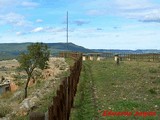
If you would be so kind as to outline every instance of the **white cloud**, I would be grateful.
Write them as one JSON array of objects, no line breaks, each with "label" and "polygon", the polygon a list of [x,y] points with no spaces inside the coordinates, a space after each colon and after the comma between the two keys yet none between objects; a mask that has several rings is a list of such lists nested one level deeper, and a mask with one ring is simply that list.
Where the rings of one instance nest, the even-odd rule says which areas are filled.
[{"label": "white cloud", "polygon": [[42,27],[38,27],[34,29],[30,32],[35,32],[33,33],[40,32],[41,32],[45,29]]},{"label": "white cloud", "polygon": [[25,35],[30,33],[31,32],[23,31],[18,31],[17,30],[16,35],[19,36]]},{"label": "white cloud", "polygon": [[25,1],[21,3],[22,6],[27,7],[35,7],[39,6],[39,4],[35,2],[31,2]]},{"label": "white cloud", "polygon": [[160,8],[159,10],[160,5],[156,4],[155,4],[152,2],[148,0],[127,0],[129,1],[123,0],[116,0],[115,2],[117,9],[117,13],[118,13],[123,16],[129,18],[136,19],[143,22],[160,22]]},{"label": "white cloud", "polygon": [[101,0],[96,0],[94,1],[89,1],[91,2],[87,3],[86,9],[87,7],[87,14],[90,15],[111,15],[124,17],[132,19],[135,19],[144,22],[160,22],[160,4],[156,4],[154,1],[150,0],[107,0],[109,1]]},{"label": "white cloud", "polygon": [[42,32],[42,31],[48,33],[57,33],[66,31],[66,28],[60,27],[54,27],[56,28],[52,27],[36,27],[38,28],[33,28],[35,29],[31,30],[31,33]]},{"label": "white cloud", "polygon": [[16,32],[16,36],[17,34],[18,36],[23,34],[23,33],[19,31],[20,32]]},{"label": "white cloud", "polygon": [[[9,6],[14,6],[18,4],[18,1],[16,0],[0,0],[0,8],[3,8]],[[13,3],[14,3],[14,4],[13,5]]]},{"label": "white cloud", "polygon": [[111,11],[113,14],[114,10],[115,7],[113,6],[115,6],[114,1],[115,0],[90,0],[90,1],[83,4],[82,4],[84,9],[88,12],[85,13],[88,15],[98,16],[99,14],[100,16],[103,15],[110,14]]},{"label": "white cloud", "polygon": [[[95,28],[79,28],[73,32],[69,34],[69,42],[72,42],[76,44],[81,45],[87,48],[97,48],[116,49],[150,49],[152,48],[159,49],[159,40],[156,38],[160,38],[159,31],[160,33],[160,30],[143,30],[139,29],[134,32],[130,31],[123,30],[112,32],[114,31],[104,31],[106,30],[100,31]],[[18,36],[12,33],[11,32],[9,36],[8,33],[3,35],[0,42],[66,42],[66,33],[64,32],[56,32],[56,34],[54,34],[51,32],[44,32],[35,34],[31,34],[23,36],[19,35],[22,32],[19,32],[21,31],[17,32]],[[55,30],[61,29],[59,28],[52,28]],[[140,23],[138,24],[142,24],[144,23]],[[144,24],[144,25],[148,26],[145,24]],[[47,28],[42,28],[45,29]]]},{"label": "white cloud", "polygon": [[43,20],[41,19],[37,19],[36,22],[39,23],[43,22]]},{"label": "white cloud", "polygon": [[89,15],[104,15],[105,13],[105,11],[92,9],[90,10],[88,10],[87,13]]},{"label": "white cloud", "polygon": [[60,27],[46,27],[45,30],[47,32],[54,32],[52,33],[62,32],[66,31],[66,28]]},{"label": "white cloud", "polygon": [[136,19],[142,22],[160,22],[160,9],[151,9],[147,10],[138,11],[126,12],[128,11],[121,13],[122,16],[133,19]]},{"label": "white cloud", "polygon": [[5,15],[0,15],[0,22],[5,24],[9,24],[15,26],[28,26],[32,23],[26,20],[25,21],[25,17],[19,14],[11,12],[12,13],[9,13]]},{"label": "white cloud", "polygon": [[144,9],[149,8],[155,5],[148,0],[116,0],[114,1],[116,6],[120,8],[118,9],[122,9],[125,10],[123,9],[127,10],[140,9]]},{"label": "white cloud", "polygon": [[160,24],[160,9],[154,9],[149,11],[145,14],[144,15],[142,18],[141,20],[140,18],[140,21],[147,22],[159,22]]},{"label": "white cloud", "polygon": [[4,8],[11,9],[9,8],[20,6],[29,8],[27,7],[32,8],[39,6],[39,3],[35,2],[32,2],[28,0],[0,0],[0,8]]}]

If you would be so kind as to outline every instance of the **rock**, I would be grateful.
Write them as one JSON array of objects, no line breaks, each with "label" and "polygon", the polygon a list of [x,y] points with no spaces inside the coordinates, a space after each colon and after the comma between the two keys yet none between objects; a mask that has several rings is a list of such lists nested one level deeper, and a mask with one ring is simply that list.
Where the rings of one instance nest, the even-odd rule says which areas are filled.
[{"label": "rock", "polygon": [[36,107],[36,104],[39,100],[37,96],[35,96],[31,98],[26,98],[25,101],[24,99],[20,105],[20,107],[18,111],[18,115],[24,115],[28,114],[29,111],[34,107]]},{"label": "rock", "polygon": [[29,109],[30,107],[29,102],[29,98],[26,99],[22,101],[24,102],[20,103],[23,105],[19,108]]},{"label": "rock", "polygon": [[4,117],[2,118],[0,118],[0,120],[12,120],[10,118]]},{"label": "rock", "polygon": [[157,105],[153,106],[156,108],[159,106]]},{"label": "rock", "polygon": [[40,89],[36,90],[36,92],[32,93],[32,96],[35,97],[36,96],[38,98],[42,98],[44,93],[44,92],[43,88],[40,92],[39,90]]}]

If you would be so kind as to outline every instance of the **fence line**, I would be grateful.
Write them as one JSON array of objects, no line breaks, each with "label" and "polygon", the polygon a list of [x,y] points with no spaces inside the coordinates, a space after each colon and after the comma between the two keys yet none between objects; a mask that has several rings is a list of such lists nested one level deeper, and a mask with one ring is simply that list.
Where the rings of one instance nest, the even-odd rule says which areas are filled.
[{"label": "fence line", "polygon": [[160,54],[153,53],[151,54],[120,54],[121,60],[126,60],[133,61],[131,60],[140,61],[149,61],[147,62],[152,61],[154,61],[159,62],[160,60]]},{"label": "fence line", "polygon": [[107,59],[110,58],[112,58],[113,59],[115,55],[118,55],[119,56],[121,61],[141,61],[156,62],[160,62],[160,53],[139,53],[141,54],[136,53],[132,54],[134,53],[99,53],[100,56]]},{"label": "fence line", "polygon": [[64,52],[66,53],[60,53],[60,57],[69,57],[74,59],[75,61],[74,65],[72,66],[70,66],[70,75],[62,80],[62,82],[59,87],[59,88],[56,93],[56,96],[53,97],[53,101],[51,105],[48,108],[48,112],[44,113],[40,113],[34,112],[29,115],[29,119],[32,120],[69,120],[70,113],[73,106],[74,97],[76,93],[77,89],[77,87],[79,80],[81,70],[82,66],[82,54],[78,53]]},{"label": "fence line", "polygon": [[76,93],[77,89],[77,85],[79,81],[79,78],[82,66],[82,55],[77,53],[76,54],[72,53],[68,54],[64,54],[65,56],[66,57],[73,56],[71,57],[77,58],[77,59],[72,67],[70,67],[70,76],[65,78],[64,79],[61,85],[59,90],[57,90],[57,94],[54,98],[53,96],[53,103],[48,109],[48,120],[69,120],[70,113],[71,109],[73,106],[74,97]]}]

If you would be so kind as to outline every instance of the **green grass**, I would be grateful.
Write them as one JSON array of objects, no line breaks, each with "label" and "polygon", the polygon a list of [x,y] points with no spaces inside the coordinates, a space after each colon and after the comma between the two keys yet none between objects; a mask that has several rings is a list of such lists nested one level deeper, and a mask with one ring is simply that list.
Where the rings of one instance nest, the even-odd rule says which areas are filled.
[{"label": "green grass", "polygon": [[71,116],[70,120],[92,120],[96,114],[95,112],[94,103],[92,97],[92,87],[90,83],[91,80],[92,82],[92,80],[91,76],[87,75],[90,74],[89,69],[90,68],[86,65],[84,65],[83,68],[81,75],[80,81],[77,92],[75,102],[74,107],[72,111],[73,116]]},{"label": "green grass", "polygon": [[12,116],[12,120],[29,120],[29,116],[25,115],[27,116]]},{"label": "green grass", "polygon": [[[84,69],[81,75],[81,78],[78,89],[79,89],[75,98],[75,105],[79,104],[80,107],[74,108],[71,116],[75,116],[72,120],[82,120],[80,119],[88,120],[88,116],[93,119],[96,119],[98,114],[98,120],[121,120],[144,119],[144,118],[139,116],[135,117],[134,115],[126,117],[115,117],[103,116],[102,118],[102,111],[106,110],[110,110],[120,112],[125,111],[132,112],[133,114],[137,111],[147,112],[148,111],[155,111],[158,115],[155,117],[145,117],[145,119],[151,120],[158,120],[160,108],[159,95],[160,97],[160,85],[159,80],[160,68],[158,67],[160,63],[142,62],[131,61],[121,62],[118,67],[113,61],[109,60],[107,61],[88,61],[83,64],[85,68],[88,68],[84,78]],[[83,93],[87,94],[85,98],[96,98],[94,102],[90,100],[90,103],[85,102],[87,99],[82,102],[81,97],[78,95],[85,96],[81,94]],[[81,108],[84,106],[88,106],[85,111]],[[94,84],[94,87],[90,83],[90,77]],[[93,87],[96,88],[94,92],[92,89]],[[94,107],[96,102],[97,107]],[[77,114],[82,115],[77,117]],[[93,92],[95,93],[93,97]],[[85,112],[87,114],[82,114]],[[88,90],[91,89],[91,91]],[[97,113],[94,112],[97,111]]]}]

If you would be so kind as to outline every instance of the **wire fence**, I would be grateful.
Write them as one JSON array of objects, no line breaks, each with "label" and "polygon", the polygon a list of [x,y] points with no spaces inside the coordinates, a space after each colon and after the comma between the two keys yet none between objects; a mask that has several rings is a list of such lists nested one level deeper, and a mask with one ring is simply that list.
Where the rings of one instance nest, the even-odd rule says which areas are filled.
[{"label": "wire fence", "polygon": [[94,57],[92,58],[99,56],[104,59],[114,59],[115,56],[118,55],[121,61],[139,61],[154,62],[160,62],[160,53],[146,53],[136,54],[122,53],[116,54],[118,53],[93,53],[95,54],[87,53],[89,54],[85,54],[86,59],[87,61],[90,57]]},{"label": "wire fence", "polygon": [[121,54],[120,57],[122,61],[128,60],[129,61],[140,61],[155,62],[160,62],[160,54],[152,53],[148,54]]}]

